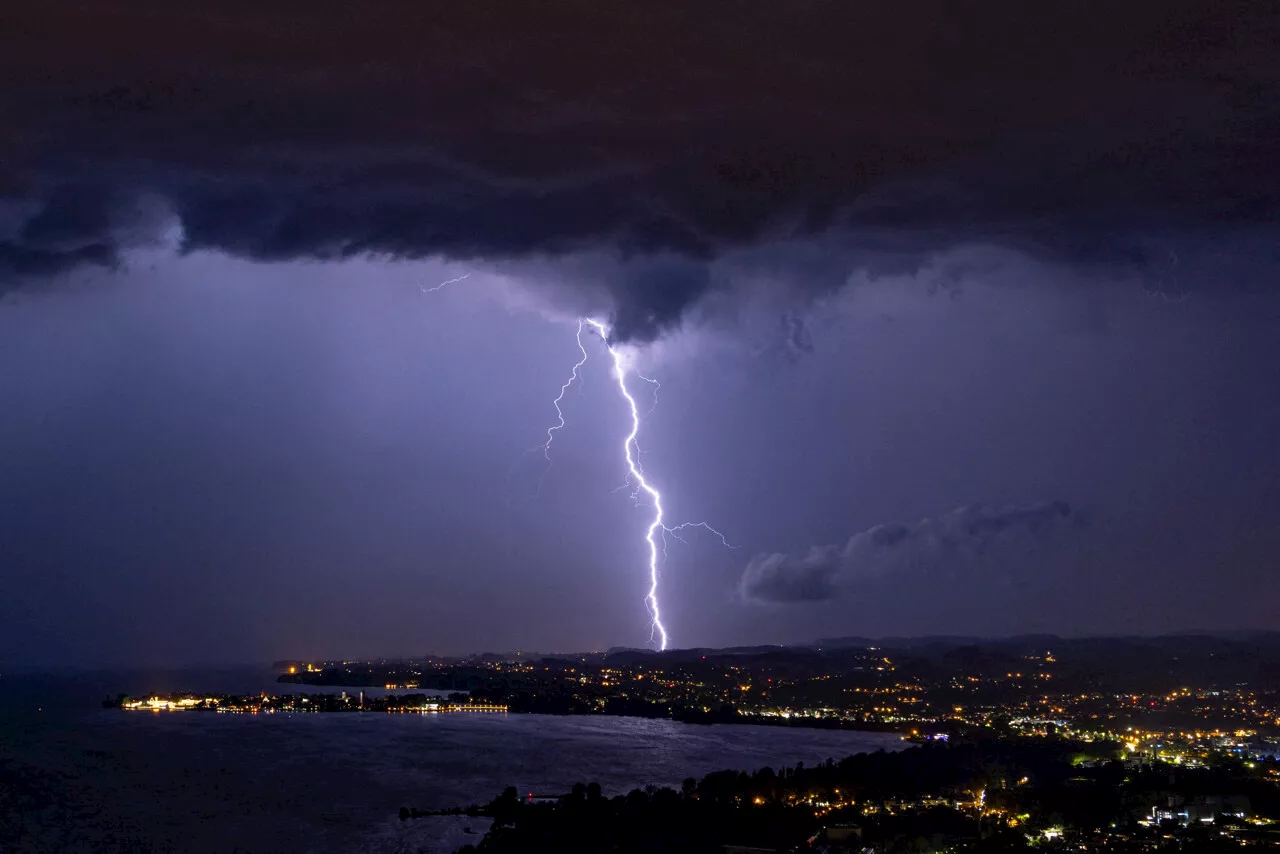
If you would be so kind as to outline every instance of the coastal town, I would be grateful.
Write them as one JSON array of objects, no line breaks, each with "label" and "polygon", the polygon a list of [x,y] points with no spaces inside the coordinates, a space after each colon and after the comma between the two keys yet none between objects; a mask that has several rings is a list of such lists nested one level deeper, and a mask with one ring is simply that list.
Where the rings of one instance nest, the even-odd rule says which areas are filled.
[{"label": "coastal town", "polygon": [[1039,638],[998,644],[949,643],[892,649],[884,646],[756,647],[741,650],[621,651],[570,656],[487,655],[463,659],[427,658],[406,660],[278,662],[279,684],[377,689],[390,693],[433,690],[523,713],[628,715],[702,722],[850,728],[896,732],[915,740],[957,736],[976,730],[1031,736],[1058,734],[1087,740],[1114,740],[1141,751],[1192,764],[1216,749],[1262,754],[1275,751],[1280,728],[1280,673],[1267,653],[1244,653],[1238,645],[1210,638],[1152,639],[1140,645],[1130,641],[1050,641]]},{"label": "coastal town", "polygon": [[1098,852],[1220,850],[1280,844],[1280,701],[1273,637],[1244,643],[1211,638],[1095,639],[1088,642],[1038,638],[991,642],[944,641],[910,644],[825,643],[821,646],[655,652],[624,650],[572,655],[490,654],[471,657],[277,662],[279,695],[170,694],[122,695],[104,704],[132,712],[210,712],[247,715],[341,713],[392,714],[530,714],[632,716],[688,723],[868,730],[898,735],[903,748],[829,759],[821,764],[720,772],[685,780],[680,790],[652,787],[610,794],[588,780],[561,794],[504,792],[486,805],[398,805],[404,821],[437,815],[469,815],[493,822],[476,851],[573,850],[584,828],[595,834],[592,851],[642,837],[650,850],[721,850],[852,852],[1038,850]]}]

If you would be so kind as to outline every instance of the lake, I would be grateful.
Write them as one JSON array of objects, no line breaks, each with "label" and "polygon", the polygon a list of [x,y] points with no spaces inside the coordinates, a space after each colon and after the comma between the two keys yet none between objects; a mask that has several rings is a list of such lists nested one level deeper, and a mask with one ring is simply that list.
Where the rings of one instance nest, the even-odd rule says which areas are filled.
[{"label": "lake", "polygon": [[[489,822],[461,817],[399,820],[398,807],[440,808],[488,801],[510,784],[523,793],[560,794],[577,782],[598,781],[608,795],[650,784],[678,788],[683,778],[725,768],[751,770],[905,745],[896,736],[874,733],[731,725],[703,726],[634,718],[509,715],[399,715],[369,713],[247,716],[192,712],[145,713],[95,708],[83,698],[89,687],[0,677],[0,844],[32,851],[352,851],[445,852],[480,839]],[[208,690],[259,690],[240,677],[239,688],[205,684]],[[163,690],[164,679],[146,685]]]}]

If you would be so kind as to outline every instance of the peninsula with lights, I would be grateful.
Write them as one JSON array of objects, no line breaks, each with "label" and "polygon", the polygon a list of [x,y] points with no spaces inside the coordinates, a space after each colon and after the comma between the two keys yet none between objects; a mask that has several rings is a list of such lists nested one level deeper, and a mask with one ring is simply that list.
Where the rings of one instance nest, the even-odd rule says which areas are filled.
[{"label": "peninsula with lights", "polygon": [[1251,739],[1259,745],[1280,734],[1280,632],[1226,638],[1201,635],[1075,639],[1041,636],[988,640],[965,638],[880,639],[840,638],[807,645],[653,651],[623,649],[568,655],[519,653],[389,660],[281,661],[276,664],[280,684],[402,691],[464,692],[469,700],[503,707],[514,713],[622,715],[703,723],[740,723],[894,731],[915,740],[951,738],[978,730],[1032,735],[1065,734],[1154,745],[1192,761],[1216,739]]},{"label": "peninsula with lights", "polygon": [[950,741],[935,741],[894,752],[862,753],[807,766],[803,763],[745,771],[724,770],[685,779],[679,788],[650,786],[610,796],[598,783],[578,783],[567,793],[551,796],[521,795],[511,786],[486,805],[440,810],[400,807],[402,821],[452,813],[491,819],[489,830],[478,846],[465,846],[459,853],[546,851],[654,851],[819,852],[846,854],[1042,851],[1111,854],[1214,852],[1280,845],[1280,762],[1224,746],[1192,765],[1118,740],[1056,734],[1032,736],[977,731]]},{"label": "peninsula with lights", "polygon": [[132,698],[125,694],[104,702],[104,706],[130,711],[155,712],[201,711],[228,714],[251,714],[348,712],[441,714],[462,713],[507,713],[507,706],[485,702],[471,702],[462,694],[443,700],[439,697],[412,693],[375,697],[365,696],[363,692],[353,695],[344,691],[336,694],[294,694],[272,695],[264,693],[247,695],[168,693],[153,693],[141,698]]}]

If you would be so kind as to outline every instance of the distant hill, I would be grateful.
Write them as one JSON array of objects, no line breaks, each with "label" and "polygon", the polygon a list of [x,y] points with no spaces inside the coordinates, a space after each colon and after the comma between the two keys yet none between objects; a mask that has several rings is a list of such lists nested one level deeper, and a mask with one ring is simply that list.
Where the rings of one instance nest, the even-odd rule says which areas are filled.
[{"label": "distant hill", "polygon": [[867,638],[860,636],[824,639],[801,645],[679,649],[662,652],[620,648],[605,653],[604,661],[613,666],[687,666],[695,663],[739,665],[793,675],[879,668],[888,659],[899,672],[923,674],[962,673],[973,675],[998,675],[1044,664],[1046,654],[1053,653],[1052,671],[1057,682],[1102,690],[1171,690],[1178,687],[1229,687],[1240,683],[1280,688],[1280,632],[1237,632],[1221,636],[1205,633],[1187,633],[1171,635],[1065,638],[1047,633],[1000,638],[949,636]]},{"label": "distant hill", "polygon": [[[435,661],[463,666],[501,661],[537,661],[568,667],[584,661],[616,667],[677,667],[692,671],[704,665],[738,666],[781,676],[805,678],[820,674],[893,669],[900,674],[934,678],[943,673],[996,676],[1032,667],[1048,666],[1044,656],[1052,652],[1052,674],[1057,685],[1096,689],[1167,691],[1180,687],[1229,687],[1244,683],[1261,688],[1280,688],[1280,632],[1246,631],[1217,633],[1182,633],[1158,636],[1062,637],[1050,634],[1033,634],[999,638],[957,636],[824,638],[806,644],[674,649],[660,652],[649,649],[614,647],[604,652],[568,653],[492,653]],[[373,663],[379,675],[408,661],[383,659]],[[380,684],[378,675],[368,671],[369,684]],[[295,662],[277,662],[282,671]]]}]

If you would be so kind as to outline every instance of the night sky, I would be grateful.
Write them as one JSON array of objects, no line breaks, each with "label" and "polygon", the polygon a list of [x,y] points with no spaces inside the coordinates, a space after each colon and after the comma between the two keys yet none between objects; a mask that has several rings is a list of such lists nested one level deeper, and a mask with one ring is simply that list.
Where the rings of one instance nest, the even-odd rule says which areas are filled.
[{"label": "night sky", "polygon": [[[565,393],[549,471],[539,449],[557,415],[552,402],[577,359],[577,317],[606,321],[612,345],[662,386],[639,435],[646,475],[662,492],[669,522],[709,521],[735,548],[693,528],[670,540],[659,595],[673,646],[795,642],[836,635],[1123,633],[1280,628],[1280,63],[1278,6],[1263,2],[892,3],[502,4],[224,2],[17,0],[0,12],[0,664],[154,664],[513,650],[573,651],[648,643],[646,527],[652,515],[625,490],[622,441],[630,426],[603,340],[587,334],[581,382]],[[654,389],[632,374],[629,385],[646,414]]]}]

